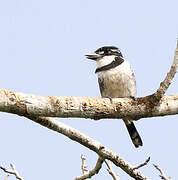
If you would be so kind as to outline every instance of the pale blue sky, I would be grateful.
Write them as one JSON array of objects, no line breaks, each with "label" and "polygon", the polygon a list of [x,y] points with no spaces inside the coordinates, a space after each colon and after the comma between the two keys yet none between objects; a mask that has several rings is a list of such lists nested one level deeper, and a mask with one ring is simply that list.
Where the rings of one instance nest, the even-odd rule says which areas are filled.
[{"label": "pale blue sky", "polygon": [[[84,53],[91,52],[104,45],[114,45],[120,48],[124,56],[131,64],[135,72],[137,83],[137,96],[143,96],[151,94],[156,90],[168,71],[172,62],[178,33],[178,1],[174,0],[166,1],[156,0],[145,1],[137,0],[133,1],[105,0],[77,0],[73,1],[41,0],[8,0],[0,2],[0,52],[1,69],[0,74],[1,88],[20,92],[40,95],[100,97],[95,70],[95,64],[84,57]],[[61,135],[40,126],[22,117],[1,112],[0,117],[1,122],[0,129],[1,144],[0,155],[0,165],[7,167],[13,162],[25,180],[46,179],[62,179],[69,180],[81,174],[81,153],[86,154],[88,168],[94,167],[97,156],[89,150]],[[173,116],[140,119],[136,124],[144,143],[143,148],[135,149],[130,140],[124,125],[121,120],[103,120],[97,121],[81,119],[58,119],[99,141],[123,158],[134,165],[144,161],[150,155],[152,160],[149,165],[140,170],[151,179],[158,180],[158,172],[153,168],[152,163],[159,164],[164,169],[166,174],[178,180],[177,170],[178,162],[177,152],[178,148],[178,116]],[[105,180],[112,179],[108,174],[104,165],[100,173],[92,179],[98,180]],[[177,94],[177,89],[178,78],[177,74],[166,94]],[[118,168],[114,170],[119,173],[121,179],[130,180],[130,178]],[[4,173],[0,171],[0,179],[4,178]],[[9,180],[16,179],[10,176]]]}]

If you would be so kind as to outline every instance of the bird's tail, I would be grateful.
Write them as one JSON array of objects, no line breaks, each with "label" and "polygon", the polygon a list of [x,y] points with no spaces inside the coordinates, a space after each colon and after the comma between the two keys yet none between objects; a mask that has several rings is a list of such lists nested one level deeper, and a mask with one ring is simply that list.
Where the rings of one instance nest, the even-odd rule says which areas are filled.
[{"label": "bird's tail", "polygon": [[127,120],[126,122],[124,119],[124,122],[126,126],[132,141],[136,148],[143,145],[141,138],[133,122]]}]

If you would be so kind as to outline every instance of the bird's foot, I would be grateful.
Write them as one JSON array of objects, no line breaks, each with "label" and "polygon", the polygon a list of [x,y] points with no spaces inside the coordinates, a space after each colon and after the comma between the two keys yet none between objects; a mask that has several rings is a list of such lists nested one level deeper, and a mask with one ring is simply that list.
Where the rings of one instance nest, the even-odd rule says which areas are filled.
[{"label": "bird's foot", "polygon": [[113,98],[108,96],[107,98],[109,98],[111,104],[113,104]]},{"label": "bird's foot", "polygon": [[132,96],[130,96],[131,99],[135,101],[136,99],[136,97]]}]

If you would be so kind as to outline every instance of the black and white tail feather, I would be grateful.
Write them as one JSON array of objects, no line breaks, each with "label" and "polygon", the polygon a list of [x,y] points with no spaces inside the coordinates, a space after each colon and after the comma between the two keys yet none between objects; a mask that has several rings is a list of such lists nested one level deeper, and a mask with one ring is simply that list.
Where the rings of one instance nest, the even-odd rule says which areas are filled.
[{"label": "black and white tail feather", "polygon": [[[135,97],[136,93],[136,86],[135,77],[133,72],[129,64],[123,57],[120,51],[117,47],[113,46],[105,46],[101,48],[100,48],[95,51],[95,53],[89,54],[86,55],[88,59],[91,59],[96,61],[97,68],[95,72],[98,76],[98,81],[101,94],[102,97],[117,98],[131,97]],[[136,148],[137,147],[144,145],[143,144],[138,132],[134,124],[131,120],[127,119],[123,119],[124,122],[126,126],[132,141]]]},{"label": "black and white tail feather", "polygon": [[141,138],[133,122],[129,120],[123,119],[123,120],[125,124],[131,139],[133,143],[136,148],[143,145]]}]

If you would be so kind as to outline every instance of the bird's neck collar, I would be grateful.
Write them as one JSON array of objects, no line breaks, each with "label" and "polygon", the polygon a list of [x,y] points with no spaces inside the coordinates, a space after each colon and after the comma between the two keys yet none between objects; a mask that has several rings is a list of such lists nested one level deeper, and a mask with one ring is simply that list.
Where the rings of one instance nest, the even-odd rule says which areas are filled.
[{"label": "bird's neck collar", "polygon": [[[113,61],[112,61],[108,64],[98,67],[95,72],[96,73],[103,71],[109,70],[118,66],[122,63],[124,62],[124,61],[123,57],[119,56],[115,56]],[[101,59],[100,61],[102,61]]]}]

